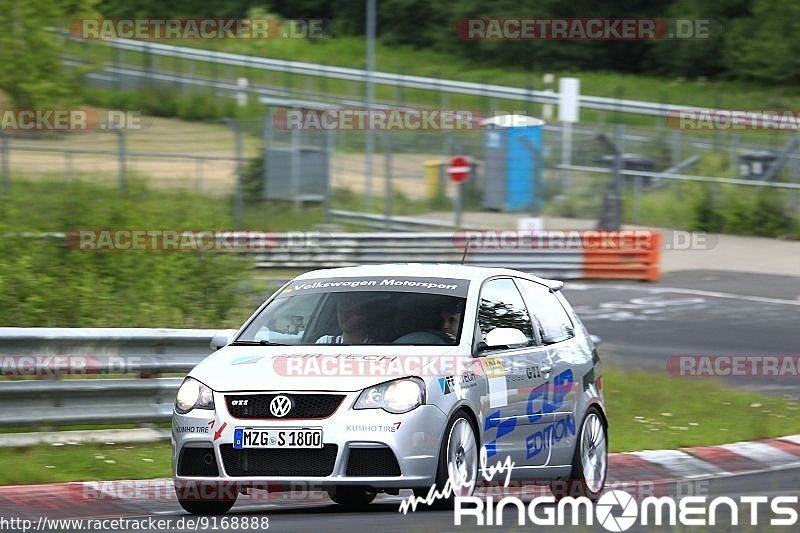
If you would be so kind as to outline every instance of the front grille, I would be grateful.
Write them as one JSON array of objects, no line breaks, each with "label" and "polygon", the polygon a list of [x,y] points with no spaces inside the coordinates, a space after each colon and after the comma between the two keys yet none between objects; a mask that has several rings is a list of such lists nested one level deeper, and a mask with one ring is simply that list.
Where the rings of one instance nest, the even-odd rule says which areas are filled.
[{"label": "front grille", "polygon": [[[234,417],[240,419],[274,419],[278,420],[293,419],[318,419],[325,418],[333,414],[342,402],[345,396],[333,394],[282,394],[289,397],[292,402],[292,407],[288,414],[283,417],[276,417],[270,411],[270,402],[282,393],[272,393],[270,394],[254,394],[226,395],[225,399],[229,413]],[[235,399],[237,405],[232,404]],[[240,404],[245,401],[245,405]]]},{"label": "front grille", "polygon": [[178,475],[190,477],[217,477],[219,474],[213,448],[193,447],[184,447],[181,451],[178,462]]},{"label": "front grille", "polygon": [[329,476],[333,471],[335,464],[338,448],[336,444],[324,444],[323,449],[234,449],[232,444],[222,444],[220,450],[224,467],[228,475],[233,477],[252,476],[297,476],[320,477]]},{"label": "front grille", "polygon": [[400,476],[401,474],[398,462],[393,452],[388,448],[354,448],[350,449],[349,457],[346,472],[346,476],[372,477],[389,476]]}]

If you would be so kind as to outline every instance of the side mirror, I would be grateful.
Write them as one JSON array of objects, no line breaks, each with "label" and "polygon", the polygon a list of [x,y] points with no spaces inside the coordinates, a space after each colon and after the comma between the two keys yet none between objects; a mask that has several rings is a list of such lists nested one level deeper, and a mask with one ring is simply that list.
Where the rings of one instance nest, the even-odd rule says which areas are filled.
[{"label": "side mirror", "polygon": [[601,344],[602,340],[599,336],[591,334],[589,336],[594,346],[596,347]]},{"label": "side mirror", "polygon": [[509,348],[513,346],[524,346],[529,344],[529,340],[523,332],[515,328],[494,328],[486,334],[485,341],[486,349],[505,348]]},{"label": "side mirror", "polygon": [[210,346],[212,350],[216,351],[221,348],[229,344],[236,330],[223,330],[215,333],[210,342]]}]

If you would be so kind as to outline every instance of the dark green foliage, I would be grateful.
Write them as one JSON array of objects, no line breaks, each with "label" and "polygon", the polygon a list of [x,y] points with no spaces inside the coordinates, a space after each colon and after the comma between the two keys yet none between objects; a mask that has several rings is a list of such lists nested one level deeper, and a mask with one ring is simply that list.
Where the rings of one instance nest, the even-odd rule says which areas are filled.
[{"label": "dark green foliage", "polygon": [[21,326],[101,327],[106,326],[216,327],[230,319],[244,296],[237,287],[253,266],[251,258],[230,254],[189,251],[81,251],[69,247],[63,238],[32,238],[20,234],[87,229],[230,229],[228,206],[214,199],[183,192],[177,193],[147,190],[140,182],[132,181],[125,196],[112,187],[79,183],[28,182],[16,181],[11,199],[3,203],[0,215],[0,288],[0,323]]}]

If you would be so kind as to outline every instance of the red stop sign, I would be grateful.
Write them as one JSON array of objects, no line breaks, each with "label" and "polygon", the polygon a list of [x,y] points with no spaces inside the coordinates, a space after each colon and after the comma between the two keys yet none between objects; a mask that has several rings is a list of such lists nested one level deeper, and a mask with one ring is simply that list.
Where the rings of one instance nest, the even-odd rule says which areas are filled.
[{"label": "red stop sign", "polygon": [[452,159],[448,168],[447,171],[452,181],[458,183],[465,181],[468,179],[471,168],[469,161],[465,157],[457,156]]}]

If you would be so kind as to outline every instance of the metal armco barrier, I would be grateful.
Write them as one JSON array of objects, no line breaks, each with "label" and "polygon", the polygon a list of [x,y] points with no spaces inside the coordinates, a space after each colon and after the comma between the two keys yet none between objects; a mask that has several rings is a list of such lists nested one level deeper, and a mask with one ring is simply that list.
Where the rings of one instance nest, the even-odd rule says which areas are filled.
[{"label": "metal armco barrier", "polygon": [[546,231],[540,232],[509,230],[461,230],[456,232],[360,233],[326,233],[310,234],[304,242],[296,243],[296,236],[289,234],[275,234],[275,246],[268,251],[256,254],[256,265],[260,268],[329,268],[367,264],[420,262],[427,263],[460,263],[466,246],[468,250],[463,264],[475,266],[512,268],[541,276],[562,279],[624,279],[653,281],[659,278],[661,236],[659,232],[650,230],[624,230],[620,232],[574,231]]},{"label": "metal armco barrier", "polygon": [[[102,40],[103,44],[119,50],[145,53],[158,56],[212,63],[234,67],[241,67],[300,75],[359,82],[365,82],[370,74],[365,70],[301,62],[274,59],[142,41],[125,39]],[[559,104],[559,93],[498,85],[400,74],[375,71],[370,75],[375,84],[384,86],[436,91],[501,99],[552,104]],[[715,112],[711,108],[690,107],[671,104],[585,95],[579,95],[580,104],[582,108],[665,117],[688,109],[694,112]]]},{"label": "metal armco barrier", "polygon": [[[0,372],[6,379],[0,382],[0,426],[50,426],[99,423],[148,423],[169,421],[175,396],[182,379],[178,377],[153,377],[164,373],[186,373],[211,352],[210,340],[219,330],[119,328],[20,328],[0,327]],[[94,379],[92,374],[107,374],[125,376]]]},{"label": "metal armco barrier", "polygon": [[399,216],[393,216],[388,218],[384,215],[378,214],[335,209],[330,211],[332,218],[338,223],[351,224],[376,229],[403,231],[434,230],[439,230],[451,228],[455,229],[454,225],[445,221],[428,219],[419,217]]}]

